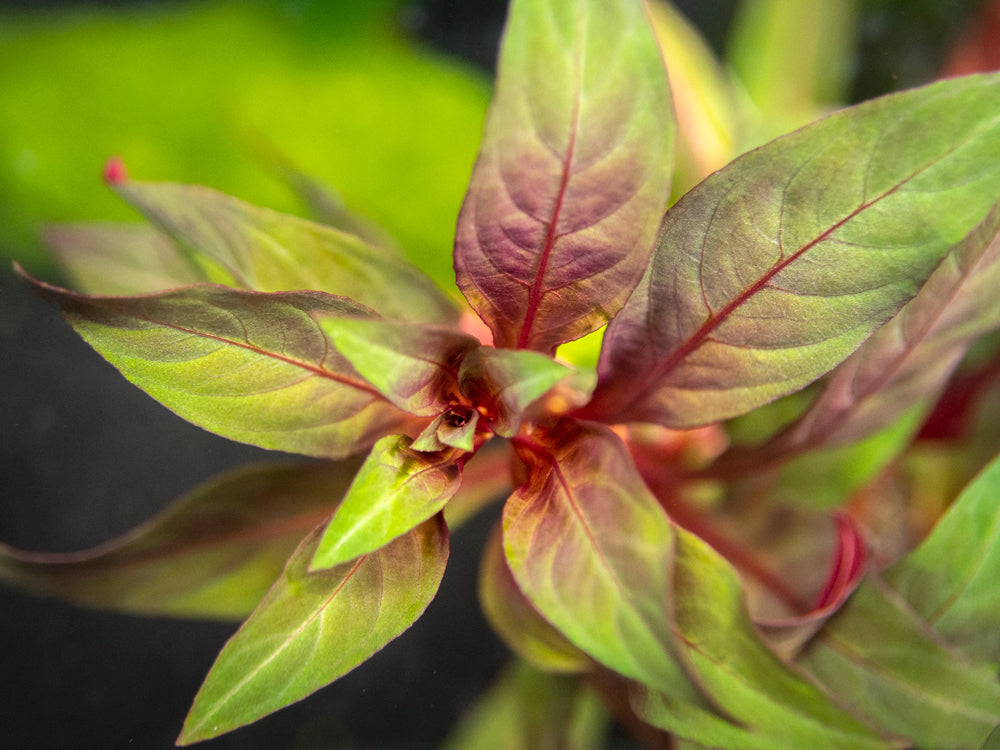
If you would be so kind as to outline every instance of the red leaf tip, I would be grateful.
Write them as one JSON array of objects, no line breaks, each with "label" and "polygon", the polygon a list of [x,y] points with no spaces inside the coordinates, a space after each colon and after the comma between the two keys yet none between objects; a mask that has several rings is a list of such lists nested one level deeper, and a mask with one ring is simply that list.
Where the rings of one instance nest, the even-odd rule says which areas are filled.
[{"label": "red leaf tip", "polygon": [[103,170],[103,177],[105,182],[110,185],[115,185],[123,183],[128,180],[128,172],[122,159],[116,156],[109,159],[105,164]]}]

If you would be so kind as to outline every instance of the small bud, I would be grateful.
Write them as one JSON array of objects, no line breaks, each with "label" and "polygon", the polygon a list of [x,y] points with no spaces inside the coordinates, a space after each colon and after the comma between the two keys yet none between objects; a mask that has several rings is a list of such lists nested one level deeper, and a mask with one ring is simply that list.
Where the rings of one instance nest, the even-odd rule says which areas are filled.
[{"label": "small bud", "polygon": [[105,164],[103,170],[103,177],[105,182],[110,185],[120,184],[128,180],[128,173],[123,160],[119,157],[115,156],[110,158]]}]

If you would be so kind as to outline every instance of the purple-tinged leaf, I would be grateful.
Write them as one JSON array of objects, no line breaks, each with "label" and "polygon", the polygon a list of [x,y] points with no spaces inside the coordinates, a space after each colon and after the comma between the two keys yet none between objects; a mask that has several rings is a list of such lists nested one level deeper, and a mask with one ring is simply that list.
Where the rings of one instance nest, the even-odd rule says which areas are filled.
[{"label": "purple-tinged leaf", "polygon": [[207,188],[173,183],[148,183],[129,180],[116,185],[116,190],[149,219],[180,242],[193,260],[219,276],[210,278],[228,285],[265,292],[305,290],[317,290],[354,299],[389,318],[444,323],[457,319],[457,309],[427,276],[395,253],[379,248],[343,231],[249,204]]},{"label": "purple-tinged leaf", "polygon": [[233,471],[210,480],[134,531],[88,551],[57,554],[23,552],[0,544],[0,579],[34,593],[58,597],[77,604],[133,613],[205,618],[241,618],[247,616],[280,573],[289,554],[310,530],[327,518],[346,489],[358,464],[353,461],[338,464],[262,465]]},{"label": "purple-tinged leaf", "polygon": [[484,549],[479,578],[479,599],[483,612],[491,626],[512,651],[529,664],[547,672],[584,672],[594,665],[586,655],[574,646],[538,612],[517,586],[504,556],[501,529],[498,525]]},{"label": "purple-tinged leaf", "polygon": [[411,324],[400,324],[380,320],[317,315],[319,324],[336,348],[367,381],[400,409],[419,416],[435,416],[448,408],[457,396],[459,367],[465,354],[478,346],[478,342],[470,336],[451,330]]},{"label": "purple-tinged leaf", "polygon": [[73,328],[128,379],[182,417],[224,437],[271,449],[334,458],[367,449],[382,435],[414,430],[413,418],[397,409],[340,357],[314,319],[315,314],[368,318],[372,312],[347,299],[318,292],[258,293],[211,285],[198,285],[154,295],[131,297],[89,297],[32,281],[39,294],[58,305]]},{"label": "purple-tinged leaf", "polygon": [[611,718],[599,699],[584,683],[571,677],[541,672],[524,663],[515,662],[503,671],[498,679],[472,707],[443,746],[445,750],[596,750],[605,747]]},{"label": "purple-tinged leaf", "polygon": [[[782,661],[764,644],[750,620],[739,578],[726,561],[704,542],[686,531],[677,530],[675,541],[673,614],[678,636],[684,645],[678,651],[699,685],[732,719],[755,737],[754,750],[817,747],[842,748],[887,748],[887,739],[873,731],[832,702],[831,698],[795,669]],[[696,727],[688,731],[679,720],[671,729],[678,735],[697,741],[711,741],[699,736]]]},{"label": "purple-tinged leaf", "polygon": [[410,447],[411,439],[403,436],[388,436],[379,440],[360,469],[345,497],[325,529],[310,565],[311,571],[331,568],[377,550],[436,514],[458,491],[461,481],[461,451],[449,449],[434,453],[416,451]]},{"label": "purple-tinged leaf", "polygon": [[147,225],[123,223],[95,223],[54,225],[46,228],[43,234],[44,241],[77,290],[89,294],[112,295],[128,295],[148,293],[206,281],[206,277],[166,235]]},{"label": "purple-tinged leaf", "polygon": [[919,547],[885,572],[885,579],[936,632],[967,654],[996,666],[1000,665],[1000,599],[997,590],[1000,570],[1000,460],[995,460],[962,493]]},{"label": "purple-tinged leaf", "polygon": [[857,716],[910,739],[914,747],[954,748],[979,747],[1000,720],[1000,686],[995,667],[972,663],[934,634],[927,623],[905,600],[878,579],[870,576],[809,644],[797,661]]},{"label": "purple-tinged leaf", "polygon": [[606,427],[566,420],[547,430],[539,430],[531,441],[518,437],[515,445],[528,470],[528,480],[508,499],[504,513],[504,546],[508,564],[519,587],[541,614],[586,654],[620,674],[692,703],[700,703],[700,696],[677,661],[669,613],[671,597],[675,531],[661,507],[645,487],[620,439]]},{"label": "purple-tinged leaf", "polygon": [[668,200],[675,130],[665,69],[641,4],[584,0],[552,0],[548,2],[514,1],[511,6],[499,63],[498,82],[479,155],[459,219],[454,257],[458,285],[472,306],[492,330],[497,347],[528,348],[550,353],[561,343],[581,337],[605,324],[620,308],[646,267],[657,225]]},{"label": "purple-tinged leaf", "polygon": [[246,622],[224,647],[199,691],[177,743],[182,745],[208,739],[256,720],[305,697],[355,668],[407,629],[420,616],[437,591],[448,555],[447,528],[438,516],[372,554],[329,570],[307,571],[318,544],[320,529],[309,535],[292,556],[284,572]]},{"label": "purple-tinged leaf", "polygon": [[1000,305],[996,305],[996,292],[1000,282],[1000,207],[996,207],[974,231],[951,250],[920,291],[892,320],[875,332],[865,344],[835,370],[820,396],[798,420],[763,448],[770,452],[785,453],[852,442],[889,425],[910,409],[938,392],[974,340],[1000,325]]},{"label": "purple-tinged leaf", "polygon": [[608,421],[652,420],[671,427],[688,427],[733,417],[803,387],[842,361],[916,293],[946,253],[982,220],[1000,195],[1000,117],[1000,75],[955,79],[871,101],[838,113],[743,156],[693,189],[666,215],[648,271],[606,333],[594,399],[582,414]]},{"label": "purple-tinged leaf", "polygon": [[459,377],[461,392],[476,404],[495,433],[503,437],[512,437],[519,431],[524,411],[535,401],[544,395],[561,380],[572,373],[569,368],[545,355],[535,352],[479,347],[468,354],[462,362]]}]

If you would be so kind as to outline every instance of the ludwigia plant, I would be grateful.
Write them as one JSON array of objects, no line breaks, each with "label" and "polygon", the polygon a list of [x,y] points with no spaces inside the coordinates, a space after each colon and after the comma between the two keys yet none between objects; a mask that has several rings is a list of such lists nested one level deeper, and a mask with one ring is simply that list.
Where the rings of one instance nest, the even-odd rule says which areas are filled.
[{"label": "ludwigia plant", "polygon": [[[642,3],[604,0],[514,0],[504,36],[496,91],[457,229],[453,260],[459,294],[446,294],[394,251],[336,228],[260,209],[201,187],[132,181],[114,164],[108,182],[156,227],[144,232],[75,228],[53,236],[79,271],[101,262],[95,285],[113,285],[120,295],[75,292],[27,279],[124,376],[187,420],[233,440],[326,460],[301,467],[257,467],[214,479],[131,536],[80,557],[40,556],[0,547],[2,576],[15,584],[85,604],[135,612],[216,617],[253,612],[223,649],[196,698],[178,742],[187,744],[217,736],[301,699],[354,668],[408,628],[434,597],[448,558],[448,531],[490,499],[505,497],[501,526],[483,553],[480,602],[496,629],[524,665],[497,690],[531,692],[531,711],[553,708],[526,746],[597,746],[602,722],[579,722],[566,685],[597,693],[627,726],[721,748],[979,748],[1000,720],[1000,464],[989,464],[966,489],[918,506],[921,452],[931,436],[988,451],[987,431],[954,430],[962,385],[995,368],[989,340],[955,387],[948,380],[973,342],[1000,325],[1000,75],[957,78],[850,107],[746,154],[698,184],[669,209],[675,126],[667,75]],[[884,470],[831,503],[850,463],[874,453]],[[605,329],[596,366],[566,360],[564,345]]]}]

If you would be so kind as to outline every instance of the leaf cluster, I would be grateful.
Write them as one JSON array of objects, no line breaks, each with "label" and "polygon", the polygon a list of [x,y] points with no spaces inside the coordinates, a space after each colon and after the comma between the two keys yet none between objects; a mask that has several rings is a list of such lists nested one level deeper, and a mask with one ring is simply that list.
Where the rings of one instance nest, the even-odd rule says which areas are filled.
[{"label": "leaf cluster", "polygon": [[[946,430],[932,405],[956,397],[949,379],[972,345],[1000,326],[995,294],[1000,226],[1000,74],[955,78],[846,108],[738,157],[670,203],[679,108],[665,66],[684,36],[666,8],[602,0],[514,0],[505,31],[494,98],[456,231],[453,260],[459,294],[445,291],[391,246],[347,217],[326,225],[256,207],[204,187],[131,180],[114,164],[108,182],[151,222],[148,227],[66,226],[50,235],[60,258],[84,285],[74,292],[24,276],[121,375],[184,418],[230,439],[322,460],[300,468],[261,466],[217,478],[126,538],[86,553],[48,556],[0,546],[0,576],[17,585],[91,605],[145,613],[249,617],[221,651],[183,725],[181,745],[216,737],[302,698],[356,667],[414,623],[437,592],[448,558],[449,533],[485,503],[505,493],[501,523],[483,553],[480,588],[483,611],[519,659],[453,742],[474,747],[485,734],[532,746],[593,747],[611,712],[646,738],[662,731],[704,746],[731,748],[980,747],[1000,720],[1000,610],[992,588],[1000,570],[1000,465],[972,452],[959,474],[986,467],[968,487],[920,501],[920,450]],[[865,476],[828,502],[822,491],[858,456],[876,454],[878,477]],[[604,332],[596,367],[570,362],[565,345]],[[988,340],[983,364],[967,378],[995,370]],[[985,444],[968,426],[955,445]]]}]

